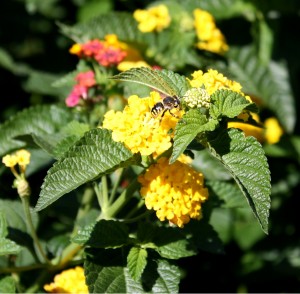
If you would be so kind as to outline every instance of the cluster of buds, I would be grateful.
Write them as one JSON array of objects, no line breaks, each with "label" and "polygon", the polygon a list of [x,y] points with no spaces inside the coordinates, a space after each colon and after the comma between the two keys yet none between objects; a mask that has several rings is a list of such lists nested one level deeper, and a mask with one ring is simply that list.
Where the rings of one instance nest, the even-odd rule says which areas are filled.
[{"label": "cluster of buds", "polygon": [[203,88],[199,87],[195,88],[192,88],[186,92],[183,98],[183,100],[188,107],[191,108],[200,108],[202,107],[209,108],[210,104],[210,96],[207,91]]},{"label": "cluster of buds", "polygon": [[124,49],[123,43],[118,41],[116,35],[106,35],[105,40],[101,40],[95,39],[82,44],[75,43],[70,49],[70,53],[76,55],[80,58],[88,58],[96,60],[99,64],[105,67],[117,66],[127,56],[127,52]]}]

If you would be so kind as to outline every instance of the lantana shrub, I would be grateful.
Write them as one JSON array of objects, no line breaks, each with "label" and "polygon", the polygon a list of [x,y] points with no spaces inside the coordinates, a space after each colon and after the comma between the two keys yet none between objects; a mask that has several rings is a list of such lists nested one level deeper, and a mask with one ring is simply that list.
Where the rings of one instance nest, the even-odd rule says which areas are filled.
[{"label": "lantana shrub", "polygon": [[[253,44],[238,47],[231,45],[218,22],[226,17],[233,17],[231,2],[215,5],[206,1],[159,1],[131,12],[112,11],[95,17],[88,21],[72,25],[58,23],[59,32],[70,39],[69,53],[75,58],[74,70],[57,79],[51,86],[67,94],[59,98],[57,103],[33,105],[17,113],[1,125],[0,144],[4,175],[14,177],[7,185],[12,185],[17,195],[0,199],[0,253],[1,257],[0,286],[8,292],[95,293],[142,293],[146,292],[175,293],[182,291],[181,280],[185,277],[179,263],[184,259],[206,253],[218,255],[225,254],[224,246],[228,240],[223,229],[234,232],[236,240],[241,243],[237,225],[242,219],[247,225],[242,234],[249,235],[248,242],[254,244],[259,238],[268,238],[271,201],[271,174],[269,159],[284,136],[292,132],[295,120],[284,116],[283,109],[288,109],[293,102],[284,67],[267,56],[268,62],[261,58],[261,53],[254,44],[265,39],[262,31],[253,37]],[[42,175],[42,185],[38,188],[32,178],[36,174]],[[266,25],[263,19],[257,18],[254,25]],[[259,9],[253,5],[249,11],[258,15]],[[243,15],[243,5],[234,12]],[[198,265],[194,264],[193,271],[198,272]],[[280,74],[282,78],[282,84],[276,79]],[[212,281],[214,269],[210,269]],[[285,92],[286,100],[280,95]]]}]

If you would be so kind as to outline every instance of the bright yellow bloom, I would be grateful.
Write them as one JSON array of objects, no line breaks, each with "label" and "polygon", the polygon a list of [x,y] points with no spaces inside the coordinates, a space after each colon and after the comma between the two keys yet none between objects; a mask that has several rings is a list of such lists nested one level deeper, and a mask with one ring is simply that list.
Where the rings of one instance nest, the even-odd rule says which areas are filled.
[{"label": "bright yellow bloom", "polygon": [[69,50],[70,53],[76,55],[77,55],[81,52],[82,48],[81,44],[75,43],[77,44],[72,45],[72,46]]},{"label": "bright yellow bloom", "polygon": [[13,167],[18,163],[18,159],[16,155],[14,154],[10,155],[5,155],[2,159],[2,163],[7,167]]},{"label": "bright yellow bloom", "polygon": [[195,71],[192,75],[193,79],[189,81],[192,87],[199,88],[204,86],[209,95],[212,95],[215,91],[223,89],[229,89],[242,95],[248,100],[252,102],[250,97],[245,95],[242,91],[241,92],[242,86],[238,82],[230,80],[222,74],[217,71],[218,70],[208,69],[208,70],[205,74],[202,70]]},{"label": "bright yellow bloom", "polygon": [[283,133],[283,130],[279,124],[278,120],[274,117],[269,117],[271,118],[266,119],[264,123],[265,127],[265,138],[267,143],[272,144],[278,143]]},{"label": "bright yellow bloom", "polygon": [[18,164],[24,168],[30,163],[30,152],[29,152],[26,150],[25,149],[21,149],[21,150],[16,151],[15,155],[16,155],[18,160]]},{"label": "bright yellow bloom", "polygon": [[44,290],[50,293],[84,293],[89,293],[87,285],[86,286],[85,280],[84,271],[82,267],[77,266],[77,267],[70,269],[66,270],[59,274],[54,277],[54,282],[50,283],[51,284],[44,285]]},{"label": "bright yellow bloom", "polygon": [[170,25],[171,19],[167,6],[163,5],[157,5],[159,6],[152,7],[146,10],[143,10],[139,9],[135,11],[134,10],[133,16],[139,24],[138,25],[138,29],[143,33],[156,31],[159,32],[166,28]]},{"label": "bright yellow bloom", "polygon": [[151,66],[146,63],[147,62],[141,60],[139,61],[126,61],[126,60],[121,62],[117,65],[117,69],[120,71],[124,71],[128,70],[132,68],[145,67],[151,68]]},{"label": "bright yellow bloom", "polygon": [[195,9],[193,13],[195,19],[194,24],[199,41],[196,46],[200,49],[222,54],[226,52],[229,48],[223,35],[220,30],[216,26],[215,21],[212,15],[206,11],[199,9]]},{"label": "bright yellow bloom", "polygon": [[201,204],[208,199],[208,190],[204,186],[204,179],[202,174],[197,172],[190,166],[179,161],[177,161],[170,165],[168,158],[162,157],[143,174],[138,177],[138,181],[141,183],[142,187],[140,191],[141,195],[145,198],[145,204],[148,210],[152,209],[156,211],[156,214],[160,221],[168,220],[170,222],[180,227],[182,227],[190,221],[190,219],[199,219],[202,217],[201,210]]},{"label": "bright yellow bloom", "polygon": [[[104,128],[112,130],[112,137],[114,141],[123,142],[134,154],[139,152],[143,155],[148,155],[152,154],[156,156],[162,153],[171,147],[171,141],[173,134],[178,118],[174,117],[167,111],[162,119],[152,117],[151,113],[151,109],[161,98],[158,92],[151,92],[150,97],[144,98],[140,98],[135,95],[128,97],[128,104],[123,111],[124,112],[111,110],[106,113],[104,117],[103,126]],[[177,116],[180,116],[181,112],[179,110]]]}]

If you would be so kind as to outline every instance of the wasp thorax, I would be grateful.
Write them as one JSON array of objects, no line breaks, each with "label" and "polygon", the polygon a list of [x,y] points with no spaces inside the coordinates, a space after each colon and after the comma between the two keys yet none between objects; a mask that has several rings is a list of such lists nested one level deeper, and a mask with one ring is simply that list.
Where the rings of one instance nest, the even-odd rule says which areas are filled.
[{"label": "wasp thorax", "polygon": [[164,98],[163,99],[161,102],[157,102],[153,107],[151,110],[151,114],[155,117],[162,113],[161,116],[162,118],[167,110],[170,114],[175,117],[175,116],[171,111],[172,109],[177,108],[180,106],[180,102],[178,98],[178,97],[175,96],[171,97],[172,96],[168,96]]}]

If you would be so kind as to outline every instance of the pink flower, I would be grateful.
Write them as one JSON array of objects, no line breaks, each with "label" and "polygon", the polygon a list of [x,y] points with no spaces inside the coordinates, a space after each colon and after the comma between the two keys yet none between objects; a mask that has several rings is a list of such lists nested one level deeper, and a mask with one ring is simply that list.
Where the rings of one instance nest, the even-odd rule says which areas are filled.
[{"label": "pink flower", "polygon": [[103,51],[99,52],[96,56],[95,54],[95,59],[103,66],[107,67],[112,65],[116,65],[120,63],[126,56],[127,55],[126,52],[121,50],[122,49],[109,47]]},{"label": "pink flower", "polygon": [[73,88],[72,92],[70,94],[66,99],[66,104],[68,107],[72,107],[77,106],[81,98],[86,99],[87,99],[88,95],[88,88],[84,86],[80,85],[75,85]]},{"label": "pink flower", "polygon": [[97,40],[92,40],[82,45],[82,51],[85,56],[92,56],[96,55],[99,51],[103,50],[104,46],[104,45],[101,41]]},{"label": "pink flower", "polygon": [[90,71],[79,73],[75,78],[76,82],[77,80],[78,85],[87,87],[91,87],[95,85],[96,84],[95,75],[93,71],[92,70],[88,70]]}]

